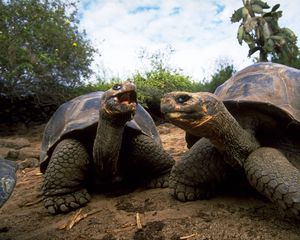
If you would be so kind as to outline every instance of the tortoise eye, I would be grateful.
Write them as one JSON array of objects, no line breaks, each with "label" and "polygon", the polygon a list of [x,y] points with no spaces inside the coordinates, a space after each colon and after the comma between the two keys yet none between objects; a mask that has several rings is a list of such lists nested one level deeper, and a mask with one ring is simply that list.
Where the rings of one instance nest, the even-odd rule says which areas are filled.
[{"label": "tortoise eye", "polygon": [[182,95],[178,97],[177,96],[176,102],[180,104],[181,104],[189,100],[191,97],[187,95]]},{"label": "tortoise eye", "polygon": [[117,84],[113,86],[112,89],[115,90],[119,90],[123,87],[121,86],[123,85]]}]

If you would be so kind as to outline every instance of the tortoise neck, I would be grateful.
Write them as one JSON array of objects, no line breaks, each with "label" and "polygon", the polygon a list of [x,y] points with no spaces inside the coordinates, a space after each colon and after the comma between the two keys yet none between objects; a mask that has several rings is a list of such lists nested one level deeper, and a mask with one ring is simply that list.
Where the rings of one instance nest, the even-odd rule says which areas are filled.
[{"label": "tortoise neck", "polygon": [[209,138],[219,151],[224,152],[227,156],[228,163],[236,168],[238,162],[241,167],[245,160],[251,152],[258,148],[259,144],[251,130],[245,130],[229,112],[223,104],[223,109],[218,110],[218,113],[213,117],[211,122],[206,123],[205,128],[203,132],[203,137]]},{"label": "tortoise neck", "polygon": [[101,118],[101,113],[98,124],[95,138],[93,146],[93,158],[97,169],[96,169],[99,174],[105,178],[111,178],[116,176],[118,168],[118,164],[119,154],[121,148],[123,135],[124,131],[124,125],[118,125],[112,124],[112,122],[106,119]]}]

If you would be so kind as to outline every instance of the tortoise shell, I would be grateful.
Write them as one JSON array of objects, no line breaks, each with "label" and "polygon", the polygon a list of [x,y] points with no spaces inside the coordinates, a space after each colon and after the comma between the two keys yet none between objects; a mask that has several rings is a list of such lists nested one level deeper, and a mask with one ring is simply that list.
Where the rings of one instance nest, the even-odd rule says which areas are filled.
[{"label": "tortoise shell", "polygon": [[[40,157],[40,166],[41,172],[45,171],[52,153],[58,142],[67,137],[71,137],[75,138],[85,133],[88,129],[94,131],[96,134],[96,127],[99,120],[99,110],[101,103],[101,97],[104,92],[98,91],[79,96],[61,105],[56,111],[50,119],[47,124],[44,131],[41,148]],[[161,144],[161,141],[154,122],[149,113],[139,104],[137,104],[136,112],[133,119],[126,123],[126,127],[133,129],[152,138],[156,143]]]},{"label": "tortoise shell", "polygon": [[223,84],[217,88],[214,94],[218,96],[223,101],[225,105],[230,111],[239,109],[245,112],[250,108],[254,109],[254,111],[260,111],[279,118],[280,120],[287,121],[287,124],[292,124],[300,127],[300,70],[279,64],[264,62],[266,63],[257,63],[245,68],[234,75]]},{"label": "tortoise shell", "polygon": [[2,206],[8,199],[11,195],[15,186],[17,178],[16,173],[18,166],[18,164],[14,161],[12,161],[0,158],[0,209]]}]

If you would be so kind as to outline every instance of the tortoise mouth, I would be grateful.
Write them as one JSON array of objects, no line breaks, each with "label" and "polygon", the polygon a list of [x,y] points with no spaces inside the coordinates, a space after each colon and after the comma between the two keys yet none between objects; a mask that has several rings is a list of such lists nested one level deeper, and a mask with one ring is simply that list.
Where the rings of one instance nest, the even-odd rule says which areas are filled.
[{"label": "tortoise mouth", "polygon": [[203,113],[195,111],[188,112],[174,111],[172,112],[165,113],[165,117],[171,122],[175,125],[187,131],[188,130],[198,130],[204,126],[213,119],[213,116],[203,114]]},{"label": "tortoise mouth", "polygon": [[124,104],[136,104],[137,102],[137,95],[135,91],[125,91],[127,92],[122,92],[117,94],[114,96],[113,97],[119,102],[117,103]]},{"label": "tortoise mouth", "polygon": [[170,120],[182,121],[195,120],[203,117],[199,112],[195,111],[173,111],[171,112],[166,112],[165,114],[166,118],[168,118]]}]

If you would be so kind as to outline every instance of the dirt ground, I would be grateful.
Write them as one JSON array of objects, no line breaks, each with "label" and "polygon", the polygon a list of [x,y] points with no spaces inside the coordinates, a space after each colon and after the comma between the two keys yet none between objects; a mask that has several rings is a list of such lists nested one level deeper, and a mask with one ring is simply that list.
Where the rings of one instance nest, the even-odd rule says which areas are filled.
[{"label": "dirt ground", "polygon": [[[90,203],[79,211],[53,216],[48,214],[43,205],[41,193],[42,176],[37,167],[18,170],[18,181],[13,195],[0,210],[0,240],[42,240],[46,239],[111,240],[131,239],[136,240],[169,240],[186,239],[190,240],[243,239],[285,239],[300,239],[300,222],[283,218],[276,207],[266,199],[250,189],[238,187],[231,191],[209,200],[202,200],[183,203],[175,200],[169,194],[168,189],[140,189],[118,196],[113,196],[101,194],[94,194]],[[186,149],[183,131],[170,124],[161,124],[159,129],[165,149],[177,160]],[[41,132],[36,130],[21,136],[28,138],[32,146],[39,148]],[[77,224],[71,221],[75,219],[80,220]],[[20,136],[9,136],[15,138]]]}]

